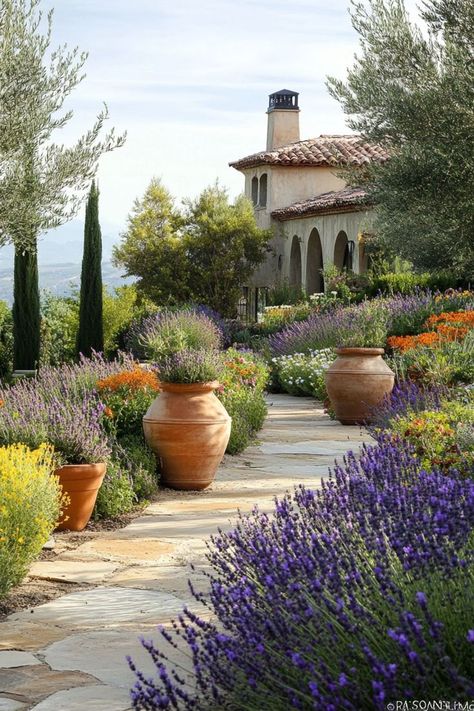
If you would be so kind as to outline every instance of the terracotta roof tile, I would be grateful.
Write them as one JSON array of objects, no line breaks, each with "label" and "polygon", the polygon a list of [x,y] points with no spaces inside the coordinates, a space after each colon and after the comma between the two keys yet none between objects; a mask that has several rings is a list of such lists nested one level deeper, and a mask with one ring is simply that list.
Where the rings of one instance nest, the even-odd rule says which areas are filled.
[{"label": "terracotta roof tile", "polygon": [[288,207],[277,209],[271,213],[273,217],[280,221],[323,213],[334,212],[351,209],[360,209],[370,205],[366,191],[361,188],[346,188],[340,191],[333,191],[322,194],[306,200],[294,203]]},{"label": "terracotta roof tile", "polygon": [[229,165],[239,170],[264,164],[294,166],[361,166],[373,161],[382,162],[386,161],[389,156],[386,150],[379,146],[367,143],[357,135],[322,135],[315,138],[292,143],[272,151],[264,151],[250,155],[239,160],[230,163]]}]

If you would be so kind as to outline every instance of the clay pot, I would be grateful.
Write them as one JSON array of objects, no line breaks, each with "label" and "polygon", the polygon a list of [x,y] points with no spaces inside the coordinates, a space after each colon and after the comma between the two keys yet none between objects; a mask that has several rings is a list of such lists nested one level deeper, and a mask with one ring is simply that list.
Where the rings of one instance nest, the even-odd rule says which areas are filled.
[{"label": "clay pot", "polygon": [[385,349],[379,348],[337,348],[338,357],[325,373],[326,388],[337,418],[344,425],[364,424],[369,421],[371,411],[376,406],[390,393],[394,385],[394,374],[382,357]]},{"label": "clay pot", "polygon": [[143,419],[143,425],[146,441],[157,457],[161,473],[161,484],[172,488],[184,490],[201,490],[209,486],[223,457],[229,440],[231,428],[231,418],[220,401],[213,392],[219,385],[216,381],[205,383],[183,384],[160,382],[160,393],[151,405]]},{"label": "clay pot", "polygon": [[64,492],[69,496],[70,502],[63,512],[63,519],[56,530],[63,530],[82,531],[89,521],[96,501],[97,495],[106,471],[106,463],[99,463],[95,464],[65,465],[55,470],[55,474],[59,479]]}]

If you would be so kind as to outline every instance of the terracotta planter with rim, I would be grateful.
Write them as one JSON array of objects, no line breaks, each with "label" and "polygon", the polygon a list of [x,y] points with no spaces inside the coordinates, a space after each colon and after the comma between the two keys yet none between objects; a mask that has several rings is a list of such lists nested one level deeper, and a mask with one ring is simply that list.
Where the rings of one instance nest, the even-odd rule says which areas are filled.
[{"label": "terracotta planter with rim", "polygon": [[220,383],[215,381],[206,383],[182,384],[161,382],[160,393],[149,408],[143,419],[143,425],[146,441],[157,457],[161,472],[161,483],[168,487],[184,490],[202,490],[212,483],[217,469],[223,457],[229,440],[231,428],[231,418],[214,392]]},{"label": "terracotta planter with rim", "polygon": [[65,465],[55,470],[55,474],[59,479],[64,492],[69,496],[70,502],[63,512],[63,519],[55,530],[63,530],[82,531],[89,521],[96,501],[98,492],[105,475],[106,467],[105,462],[95,464]]},{"label": "terracotta planter with rim", "polygon": [[337,418],[343,425],[351,425],[368,423],[372,409],[379,404],[393,389],[395,375],[383,359],[384,349],[380,348],[347,348],[337,348],[337,358],[325,373],[326,388]]}]

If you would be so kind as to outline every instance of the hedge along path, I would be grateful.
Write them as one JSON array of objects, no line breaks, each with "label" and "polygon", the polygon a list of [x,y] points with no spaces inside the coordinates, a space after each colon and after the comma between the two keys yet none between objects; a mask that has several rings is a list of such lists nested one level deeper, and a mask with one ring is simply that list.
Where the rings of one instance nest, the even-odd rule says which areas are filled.
[{"label": "hedge along path", "polygon": [[[298,398],[287,395],[269,395],[269,412],[258,442],[237,457],[226,457],[212,486],[203,492],[179,492],[163,489],[154,503],[123,529],[102,533],[72,551],[56,546],[54,559],[36,562],[29,571],[32,576],[69,583],[71,592],[40,606],[10,615],[0,626],[0,710],[37,709],[41,711],[82,711],[89,704],[112,711],[126,711],[130,708],[129,689],[134,680],[124,658],[129,653],[143,672],[152,674],[154,670],[139,641],[140,636],[157,640],[157,624],[167,626],[186,604],[204,616],[209,613],[195,602],[186,582],[190,576],[196,589],[206,589],[206,540],[219,528],[230,529],[239,509],[248,512],[256,505],[263,510],[272,511],[274,498],[302,483],[309,487],[317,487],[336,458],[371,438],[358,427],[348,427],[332,421],[325,415],[321,405],[310,398]],[[187,660],[180,651],[166,650],[177,664],[186,666]],[[194,564],[198,570],[191,572],[189,564]]]}]

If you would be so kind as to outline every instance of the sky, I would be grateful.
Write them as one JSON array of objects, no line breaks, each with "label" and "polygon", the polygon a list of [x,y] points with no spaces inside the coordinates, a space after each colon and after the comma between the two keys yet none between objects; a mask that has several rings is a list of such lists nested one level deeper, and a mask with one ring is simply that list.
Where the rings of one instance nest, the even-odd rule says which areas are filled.
[{"label": "sky", "polygon": [[[345,0],[201,0],[42,0],[44,10],[54,6],[53,46],[65,42],[89,53],[84,81],[71,94],[67,106],[74,110],[74,118],[56,139],[68,144],[89,127],[105,101],[110,111],[109,125],[127,133],[126,146],[101,158],[99,177],[101,193],[101,218],[103,231],[116,239],[124,227],[134,199],[142,195],[153,176],[160,177],[176,198],[193,197],[217,179],[235,197],[243,188],[243,176],[228,166],[228,162],[265,147],[268,94],[284,88],[300,92],[301,137],[347,132],[340,107],[328,94],[324,82],[327,74],[341,76],[351,63],[358,40],[351,26]],[[62,233],[78,232],[79,223],[61,228]],[[58,232],[50,236],[56,241]]]},{"label": "sky", "polygon": [[[45,12],[54,7],[52,48],[65,43],[89,53],[85,68],[86,78],[71,94],[65,107],[74,111],[73,120],[55,136],[58,143],[70,144],[90,128],[105,102],[111,115],[107,125],[127,134],[125,146],[101,158],[98,176],[101,194],[100,212],[106,260],[110,257],[111,245],[120,238],[135,199],[143,195],[152,177],[160,177],[177,200],[195,196],[218,179],[234,198],[243,188],[243,175],[228,166],[228,162],[265,148],[268,95],[283,88],[299,92],[301,139],[325,133],[348,133],[340,105],[329,96],[324,81],[329,74],[343,79],[358,47],[358,38],[351,25],[347,0],[44,0],[40,4]],[[83,225],[83,210],[74,221],[46,235],[39,251],[40,261],[68,261],[68,244],[81,248]],[[12,248],[1,249],[1,256],[11,261]],[[417,0],[407,0],[410,10]]]}]

